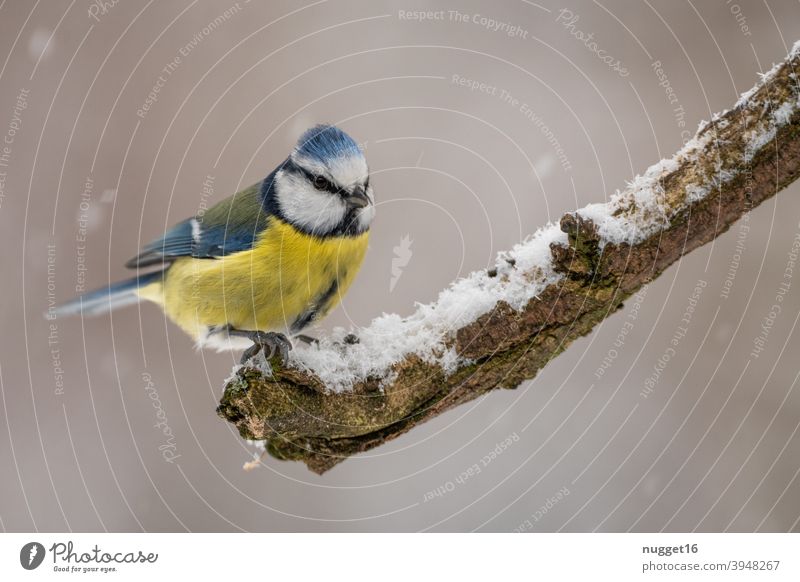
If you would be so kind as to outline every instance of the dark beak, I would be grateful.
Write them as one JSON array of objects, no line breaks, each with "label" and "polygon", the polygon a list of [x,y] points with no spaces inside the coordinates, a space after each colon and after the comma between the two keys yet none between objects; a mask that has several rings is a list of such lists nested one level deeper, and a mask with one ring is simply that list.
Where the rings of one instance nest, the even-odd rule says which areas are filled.
[{"label": "dark beak", "polygon": [[365,191],[362,187],[357,187],[350,195],[346,197],[346,201],[349,206],[353,208],[362,208],[367,206],[371,203]]}]

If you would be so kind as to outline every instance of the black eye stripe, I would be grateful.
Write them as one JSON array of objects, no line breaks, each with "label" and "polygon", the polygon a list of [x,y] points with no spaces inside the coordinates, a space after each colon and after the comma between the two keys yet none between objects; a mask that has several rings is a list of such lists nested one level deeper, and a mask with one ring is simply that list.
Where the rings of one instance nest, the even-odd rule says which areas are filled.
[{"label": "black eye stripe", "polygon": [[[292,173],[301,175],[313,185],[318,175],[311,172],[305,168],[297,164],[290,158],[287,161],[284,166],[284,170]],[[339,195],[344,197],[349,195],[350,193],[348,189],[343,187],[341,188],[337,186],[324,176],[321,176],[327,180],[327,187],[323,189],[316,189],[319,191],[326,191],[332,194]],[[365,190],[369,188],[369,175],[367,175],[364,185]]]},{"label": "black eye stripe", "polygon": [[[310,183],[314,184],[317,175],[298,165],[293,163],[290,163],[285,166],[289,171],[303,175]],[[335,195],[346,194],[346,192],[343,188],[339,188],[328,180],[326,179],[327,185],[323,190]]]}]

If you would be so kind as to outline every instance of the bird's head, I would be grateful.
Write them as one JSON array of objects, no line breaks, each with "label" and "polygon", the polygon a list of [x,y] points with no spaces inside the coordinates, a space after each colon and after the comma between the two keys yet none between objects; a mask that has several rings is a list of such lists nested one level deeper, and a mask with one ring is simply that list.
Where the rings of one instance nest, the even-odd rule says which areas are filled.
[{"label": "bird's head", "polygon": [[375,213],[374,201],[366,159],[357,143],[343,131],[331,125],[318,125],[306,131],[300,138],[292,153],[275,175],[274,192],[279,212],[284,219],[303,231],[319,236],[342,234],[356,235],[367,231]]}]

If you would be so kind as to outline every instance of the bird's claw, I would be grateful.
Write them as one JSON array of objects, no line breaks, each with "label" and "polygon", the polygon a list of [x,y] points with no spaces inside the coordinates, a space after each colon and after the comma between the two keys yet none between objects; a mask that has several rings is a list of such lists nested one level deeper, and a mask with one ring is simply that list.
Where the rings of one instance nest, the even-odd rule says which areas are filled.
[{"label": "bird's claw", "polygon": [[280,333],[255,331],[248,334],[247,337],[253,341],[253,345],[245,350],[242,355],[240,363],[243,365],[256,355],[263,349],[266,359],[269,360],[277,354],[283,362],[288,361],[289,353],[293,346],[286,336]]}]

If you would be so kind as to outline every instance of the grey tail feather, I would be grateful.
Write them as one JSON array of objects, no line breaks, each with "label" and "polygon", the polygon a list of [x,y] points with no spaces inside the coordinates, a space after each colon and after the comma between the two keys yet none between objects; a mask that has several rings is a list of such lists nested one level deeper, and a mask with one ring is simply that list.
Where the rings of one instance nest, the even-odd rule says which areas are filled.
[{"label": "grey tail feather", "polygon": [[150,273],[143,274],[133,278],[115,283],[107,287],[84,294],[68,302],[56,307],[54,312],[56,316],[65,316],[77,314],[92,315],[101,314],[122,307],[138,303],[139,297],[136,292],[140,287],[145,286],[162,278],[165,271],[158,271]]}]

